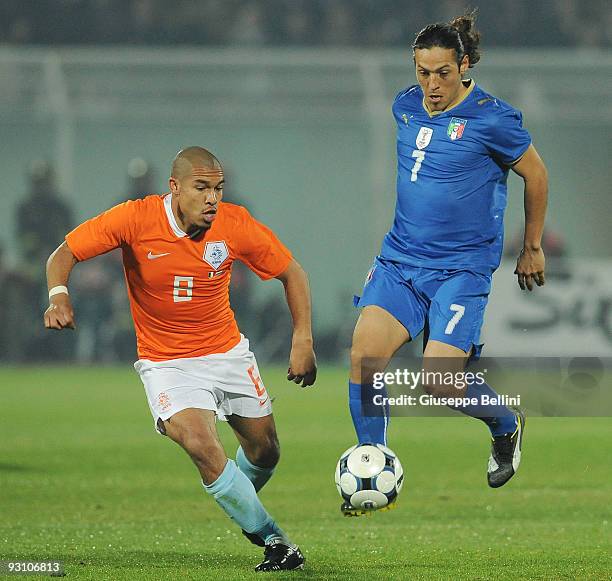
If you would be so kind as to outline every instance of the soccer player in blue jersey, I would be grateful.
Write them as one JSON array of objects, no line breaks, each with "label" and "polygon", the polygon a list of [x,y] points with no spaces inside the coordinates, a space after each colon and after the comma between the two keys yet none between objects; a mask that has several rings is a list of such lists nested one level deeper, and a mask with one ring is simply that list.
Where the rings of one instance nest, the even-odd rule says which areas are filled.
[{"label": "soccer player in blue jersey", "polygon": [[[503,240],[503,217],[506,203],[508,171],[512,170],[524,180],[525,231],[524,243],[515,272],[522,290],[544,285],[545,260],[541,244],[547,200],[547,171],[522,124],[522,114],[464,76],[479,60],[479,35],[471,13],[446,24],[430,24],[417,35],[413,47],[418,84],[399,92],[392,106],[397,128],[397,198],[394,222],[384,240],[357,305],[363,308],[353,334],[349,391],[351,414],[360,443],[386,443],[388,409],[379,414],[365,412],[363,406],[373,405],[373,373],[382,372],[396,351],[428,328],[423,361],[424,370],[436,369],[436,360],[462,370],[470,359],[480,356],[479,337],[494,271],[499,266]],[[487,473],[489,487],[501,487],[512,477],[518,468],[525,419],[521,411],[501,405],[485,405],[486,397],[497,396],[488,384],[459,387],[424,383],[424,389],[435,396],[472,398],[479,403],[455,408],[465,414],[483,420],[491,431],[492,447]],[[344,514],[353,515],[361,513],[346,503],[341,507]]]}]

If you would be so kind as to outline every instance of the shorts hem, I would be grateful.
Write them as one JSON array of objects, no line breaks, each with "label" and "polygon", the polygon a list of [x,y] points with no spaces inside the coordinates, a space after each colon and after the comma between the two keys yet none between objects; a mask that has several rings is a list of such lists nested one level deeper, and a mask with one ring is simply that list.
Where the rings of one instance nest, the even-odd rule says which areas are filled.
[{"label": "shorts hem", "polygon": [[422,333],[424,326],[417,330],[414,329],[412,325],[410,325],[395,314],[392,309],[385,305],[375,302],[367,302],[364,304],[362,304],[363,299],[360,299],[359,303],[356,306],[359,308],[364,308],[368,306],[376,306],[384,310],[388,313],[406,329],[410,336],[410,341],[415,339]]},{"label": "shorts hem", "polygon": [[482,348],[484,344],[477,344],[474,340],[464,341],[458,341],[454,342],[445,337],[444,339],[429,335],[428,340],[432,340],[452,346],[462,350],[467,353],[472,349],[472,353],[469,357],[469,361],[475,361],[479,359]]},{"label": "shorts hem", "polygon": [[165,421],[169,419],[176,414],[187,409],[199,409],[203,410],[212,411],[218,416],[220,411],[216,408],[210,407],[206,407],[201,404],[190,404],[192,405],[178,406],[178,409],[174,409],[170,412],[163,412],[159,414],[158,413],[154,414],[157,422],[157,418]]},{"label": "shorts hem", "polygon": [[246,418],[262,418],[273,414],[272,404],[270,401],[266,407],[262,406],[262,412],[267,409],[267,413],[257,414],[251,414],[246,410],[241,410],[242,413],[225,413],[217,408],[211,407],[206,407],[202,404],[192,404],[183,406],[169,412],[162,412],[161,414],[153,413],[152,414],[154,421],[154,426],[157,432],[161,433],[157,426],[158,421],[161,420],[164,422],[171,418],[178,413],[187,409],[200,409],[214,412],[217,421],[227,422],[229,417],[233,415]]}]

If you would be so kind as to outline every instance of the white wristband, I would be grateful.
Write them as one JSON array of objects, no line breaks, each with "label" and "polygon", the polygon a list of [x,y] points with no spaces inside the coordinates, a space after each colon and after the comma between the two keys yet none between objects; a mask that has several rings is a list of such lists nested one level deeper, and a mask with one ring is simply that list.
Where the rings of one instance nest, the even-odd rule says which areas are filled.
[{"label": "white wristband", "polygon": [[57,286],[56,286],[49,290],[49,299],[55,295],[63,293],[68,294],[68,289],[66,286],[61,285]]}]

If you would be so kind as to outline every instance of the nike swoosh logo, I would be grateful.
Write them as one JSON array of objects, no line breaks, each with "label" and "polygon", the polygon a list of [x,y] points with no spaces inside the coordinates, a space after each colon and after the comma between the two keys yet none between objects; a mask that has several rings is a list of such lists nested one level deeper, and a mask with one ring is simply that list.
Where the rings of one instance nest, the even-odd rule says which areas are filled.
[{"label": "nike swoosh logo", "polygon": [[262,407],[266,404],[269,398],[267,396],[266,399],[262,401],[259,401],[259,406]]},{"label": "nike swoosh logo", "polygon": [[153,254],[150,250],[147,256],[148,259],[151,260],[165,256],[170,254],[171,253]]}]

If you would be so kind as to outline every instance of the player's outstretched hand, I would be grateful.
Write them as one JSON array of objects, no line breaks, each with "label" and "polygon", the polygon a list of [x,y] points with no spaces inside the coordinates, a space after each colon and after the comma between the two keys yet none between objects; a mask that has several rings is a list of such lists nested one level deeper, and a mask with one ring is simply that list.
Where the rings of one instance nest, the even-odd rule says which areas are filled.
[{"label": "player's outstretched hand", "polygon": [[545,271],[545,257],[541,248],[536,250],[531,250],[523,248],[517,260],[517,266],[514,272],[517,276],[519,285],[522,290],[528,289],[530,291],[534,289],[533,282],[542,287],[545,283],[544,269]]},{"label": "player's outstretched hand", "polygon": [[315,382],[317,373],[316,358],[311,342],[299,343],[293,342],[290,357],[290,365],[286,379],[304,387],[312,386]]},{"label": "player's outstretched hand", "polygon": [[53,296],[47,309],[44,314],[44,323],[46,328],[60,330],[67,328],[74,329],[76,328],[74,317],[74,313],[69,296],[63,293]]}]

